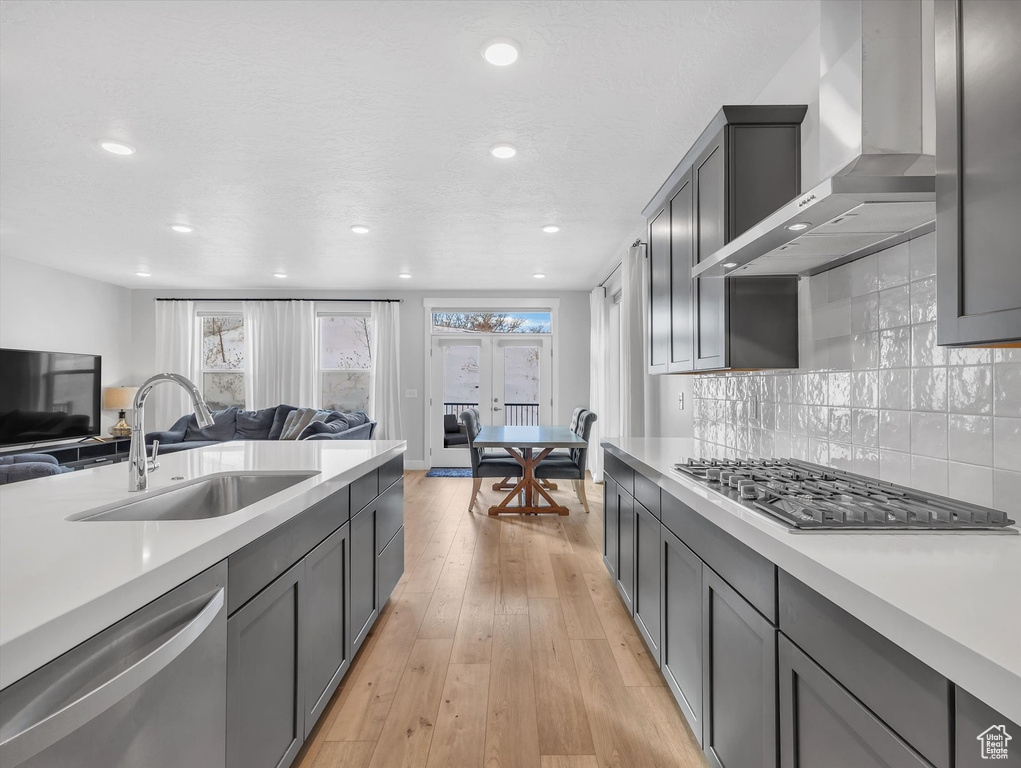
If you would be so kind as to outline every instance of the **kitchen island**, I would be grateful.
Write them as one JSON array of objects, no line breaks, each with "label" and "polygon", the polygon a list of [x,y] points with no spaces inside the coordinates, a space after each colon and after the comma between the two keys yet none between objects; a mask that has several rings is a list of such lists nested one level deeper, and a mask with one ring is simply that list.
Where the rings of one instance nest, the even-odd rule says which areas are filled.
[{"label": "kitchen island", "polygon": [[[0,686],[8,695],[35,671],[65,662],[127,617],[141,615],[165,597],[205,578],[204,608],[191,616],[199,597],[189,596],[187,628],[217,613],[227,689],[224,733],[227,765],[287,764],[294,757],[403,571],[403,441],[230,442],[163,457],[146,493],[128,493],[124,466],[105,467],[10,485],[0,490]],[[288,476],[290,485],[228,514],[199,519],[89,519],[92,510],[104,510],[217,476]],[[245,690],[265,683],[290,699],[274,704]],[[281,670],[298,674],[294,680],[259,678]],[[259,658],[274,648],[294,658]],[[267,754],[248,755],[249,742]],[[275,734],[286,741],[268,745],[266,738]],[[287,710],[292,720],[280,724],[280,712]],[[138,721],[131,728],[146,731]]]},{"label": "kitchen island", "polygon": [[[604,558],[625,603],[713,765],[826,765],[824,752],[854,732],[853,742],[879,749],[881,762],[862,757],[861,765],[968,765],[979,756],[978,731],[1006,720],[1021,720],[1021,536],[965,533],[794,533],[760,513],[672,468],[700,451],[692,440],[622,438],[603,442],[606,482]],[[757,723],[757,735],[747,731],[748,722]],[[755,743],[754,757],[740,751]],[[741,722],[727,720],[738,711]]]}]

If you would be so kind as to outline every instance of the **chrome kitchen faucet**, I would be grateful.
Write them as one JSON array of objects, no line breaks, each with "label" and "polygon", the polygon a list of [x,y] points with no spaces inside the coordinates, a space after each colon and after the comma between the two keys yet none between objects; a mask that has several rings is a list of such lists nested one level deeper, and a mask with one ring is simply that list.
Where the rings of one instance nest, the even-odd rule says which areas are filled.
[{"label": "chrome kitchen faucet", "polygon": [[158,468],[158,441],[154,441],[152,459],[147,458],[143,431],[144,417],[144,404],[148,395],[155,385],[162,382],[174,382],[191,394],[193,409],[200,427],[205,428],[212,426],[214,422],[211,412],[196,385],[189,379],[181,374],[171,373],[159,373],[149,378],[139,387],[134,398],[130,448],[129,453],[129,491],[146,491],[148,483],[148,472]]}]

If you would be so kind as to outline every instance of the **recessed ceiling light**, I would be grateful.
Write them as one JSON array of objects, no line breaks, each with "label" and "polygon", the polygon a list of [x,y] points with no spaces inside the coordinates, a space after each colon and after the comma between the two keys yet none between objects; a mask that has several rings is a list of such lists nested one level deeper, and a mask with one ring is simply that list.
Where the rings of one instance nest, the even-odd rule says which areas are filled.
[{"label": "recessed ceiling light", "polygon": [[491,64],[502,67],[512,64],[519,58],[519,47],[516,41],[508,38],[495,38],[486,42],[483,47],[482,52],[483,57]]},{"label": "recessed ceiling light", "polygon": [[190,226],[182,224],[174,224],[170,227],[174,232],[181,233],[191,233],[194,229]]},{"label": "recessed ceiling light", "polygon": [[514,157],[517,153],[517,149],[512,145],[504,143],[499,143],[492,146],[490,149],[491,154],[498,159],[508,159]]},{"label": "recessed ceiling light", "polygon": [[151,272],[144,270],[139,270],[135,272],[136,276],[146,278],[151,276]]},{"label": "recessed ceiling light", "polygon": [[542,227],[542,231],[546,233],[555,233],[559,232],[559,226],[555,225],[546,225]]},{"label": "recessed ceiling light", "polygon": [[366,234],[370,231],[368,227],[364,225],[354,225],[350,227],[352,232],[358,234]]},{"label": "recessed ceiling light", "polygon": [[547,276],[543,273],[535,273],[534,275],[533,273],[533,278],[538,279],[543,279]]},{"label": "recessed ceiling light", "polygon": [[286,273],[281,271],[278,271],[273,273],[273,278],[283,279],[287,278],[287,274]]},{"label": "recessed ceiling light", "polygon": [[399,273],[398,277],[402,279],[409,279],[413,276],[412,275],[408,273]]},{"label": "recessed ceiling light", "polygon": [[787,229],[791,231],[799,231],[807,229],[810,225],[807,223],[796,223],[788,226],[787,225]]},{"label": "recessed ceiling light", "polygon": [[124,143],[112,141],[103,141],[99,143],[101,148],[113,154],[125,156],[134,154],[137,150],[132,146]]},{"label": "recessed ceiling light", "polygon": [[735,268],[739,265],[738,264],[733,262],[729,262],[727,263],[723,263],[722,266],[725,269],[731,269]]}]

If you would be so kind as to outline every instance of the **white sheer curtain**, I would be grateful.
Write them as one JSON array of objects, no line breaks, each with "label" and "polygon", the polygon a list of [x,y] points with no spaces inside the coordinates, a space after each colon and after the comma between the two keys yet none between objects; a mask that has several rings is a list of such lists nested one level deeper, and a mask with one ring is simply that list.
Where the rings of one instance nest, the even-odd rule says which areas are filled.
[{"label": "white sheer curtain", "polygon": [[595,482],[602,481],[602,451],[599,445],[602,435],[602,428],[609,416],[608,390],[609,376],[608,362],[607,311],[606,292],[604,287],[597,287],[590,292],[590,386],[589,409],[596,414],[597,420],[593,423],[588,453],[588,468]]},{"label": "white sheer curtain", "polygon": [[622,263],[621,338],[621,393],[622,409],[620,425],[621,436],[642,438],[645,434],[645,411],[647,376],[645,334],[646,312],[645,247],[643,243],[628,249]]},{"label": "white sheer curtain", "polygon": [[301,407],[318,407],[320,398],[317,371],[317,358],[315,346],[315,302],[294,300],[290,301],[245,301],[243,307],[246,365],[245,388],[247,409],[260,409],[285,404]]},{"label": "white sheer curtain", "polygon": [[400,388],[400,302],[371,302],[371,356],[372,368],[371,405],[372,417],[377,423],[375,438],[390,440],[403,439]]},{"label": "white sheer curtain", "polygon": [[[201,388],[202,384],[197,378],[195,349],[196,341],[195,310],[193,302],[182,300],[155,301],[156,322],[155,369],[150,374],[166,372],[179,373],[189,378]],[[158,386],[153,391],[151,397],[155,418],[152,426],[160,430],[167,429],[181,416],[192,412],[191,400],[182,388],[174,386]]]}]

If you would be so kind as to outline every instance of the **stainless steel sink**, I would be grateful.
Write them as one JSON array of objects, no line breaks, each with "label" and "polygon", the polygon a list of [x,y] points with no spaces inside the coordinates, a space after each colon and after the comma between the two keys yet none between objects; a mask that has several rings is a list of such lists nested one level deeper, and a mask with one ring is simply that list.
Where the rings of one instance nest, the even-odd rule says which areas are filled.
[{"label": "stainless steel sink", "polygon": [[226,472],[201,478],[136,499],[76,514],[66,519],[76,521],[150,521],[207,519],[232,514],[318,474],[315,470],[303,472]]}]

